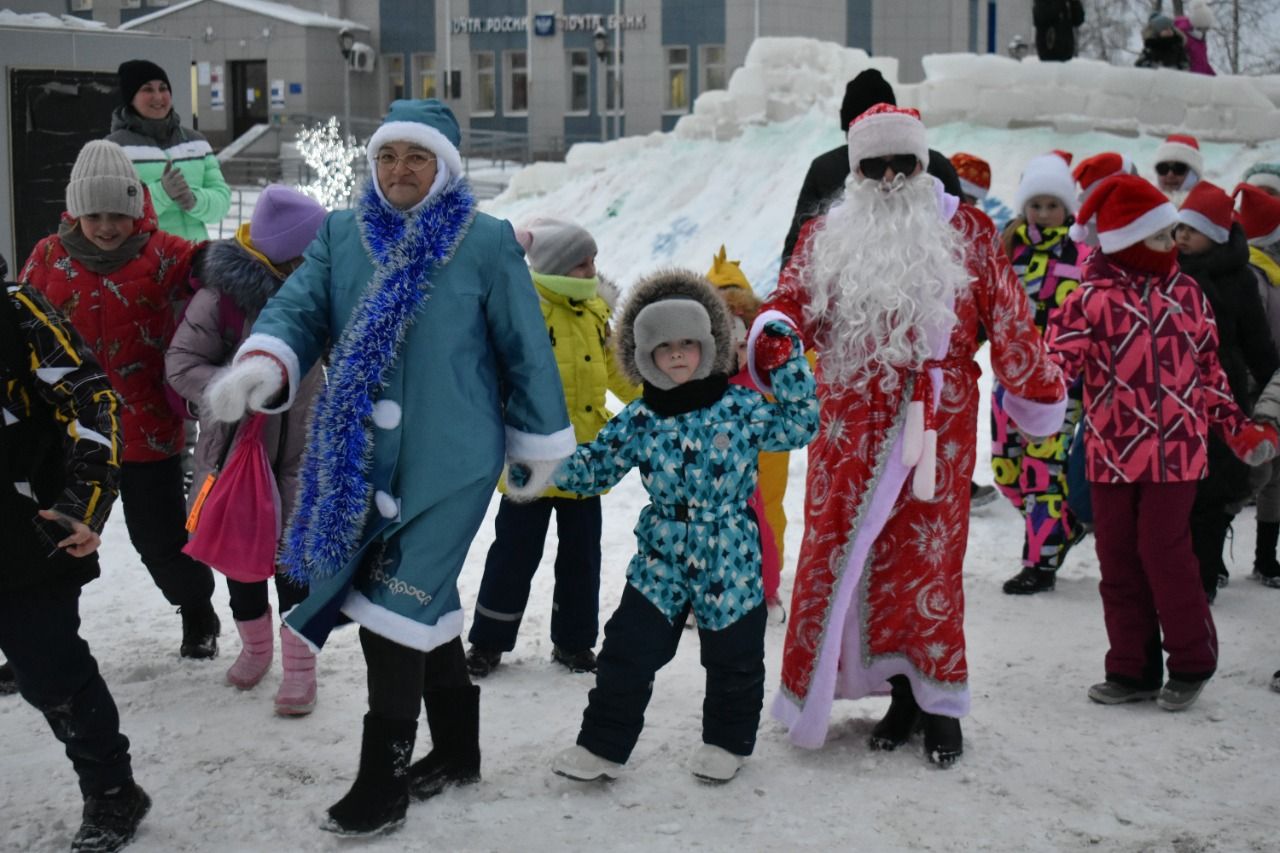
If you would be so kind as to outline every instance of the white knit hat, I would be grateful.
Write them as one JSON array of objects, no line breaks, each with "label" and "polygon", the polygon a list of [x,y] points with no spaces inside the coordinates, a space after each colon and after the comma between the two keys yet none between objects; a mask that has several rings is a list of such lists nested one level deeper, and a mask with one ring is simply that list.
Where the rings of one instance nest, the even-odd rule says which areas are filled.
[{"label": "white knit hat", "polygon": [[1193,136],[1182,134],[1171,134],[1155,151],[1155,163],[1170,162],[1185,163],[1198,179],[1204,176],[1204,166],[1203,157],[1199,149],[1198,141]]},{"label": "white knit hat", "polygon": [[1074,214],[1078,208],[1078,198],[1075,181],[1072,175],[1069,164],[1059,154],[1052,153],[1034,157],[1024,168],[1013,207],[1018,214],[1023,214],[1027,203],[1036,196],[1049,196],[1060,200],[1069,212]]},{"label": "white knit hat", "polygon": [[66,207],[69,215],[76,218],[89,214],[104,213],[118,213],[137,219],[142,218],[144,206],[143,185],[134,166],[123,149],[115,143],[104,140],[89,141],[81,150],[73,166],[66,190]]},{"label": "white knit hat", "polygon": [[849,126],[847,133],[849,156],[852,171],[857,173],[860,160],[897,154],[915,154],[922,167],[928,166],[929,156],[925,130],[918,111],[881,103],[860,114]]},{"label": "white knit hat", "polygon": [[564,276],[584,262],[597,254],[597,245],[590,233],[574,223],[549,217],[536,217],[515,231],[517,240],[525,250],[531,269],[538,273],[553,276]]}]

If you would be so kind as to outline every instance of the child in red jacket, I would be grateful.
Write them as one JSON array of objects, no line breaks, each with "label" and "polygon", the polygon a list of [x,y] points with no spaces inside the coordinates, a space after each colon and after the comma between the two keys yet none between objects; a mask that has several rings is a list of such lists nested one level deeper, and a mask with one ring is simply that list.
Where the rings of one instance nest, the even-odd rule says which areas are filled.
[{"label": "child in red jacket", "polygon": [[[1217,637],[1192,547],[1188,525],[1197,482],[1207,471],[1207,433],[1212,426],[1241,460],[1255,466],[1276,455],[1277,431],[1249,421],[1234,400],[1217,356],[1218,338],[1211,307],[1199,286],[1177,268],[1172,231],[1178,223],[1177,211],[1155,187],[1140,177],[1124,175],[1107,179],[1080,209],[1079,224],[1096,223],[1100,249],[1087,260],[1081,285],[1050,320],[1047,341],[1067,380],[1083,376],[1086,468],[1092,494],[1105,623],[1110,644],[1105,662],[1106,680],[1088,689],[1091,700],[1110,705],[1156,698],[1162,708],[1173,711],[1189,708],[1217,667]],[[1163,685],[1161,643],[1168,654],[1169,678]]]},{"label": "child in red jacket", "polygon": [[184,633],[179,653],[185,658],[216,657],[220,623],[210,601],[214,587],[211,569],[181,553],[187,540],[181,455],[184,441],[183,422],[166,398],[164,353],[180,309],[190,295],[189,272],[198,245],[159,230],[149,195],[123,148],[113,143],[98,139],[85,145],[76,159],[66,191],[67,207],[57,234],[39,241],[22,270],[20,282],[33,286],[70,320],[102,367],[122,402],[121,418],[124,440],[120,498],[130,539],[167,601],[180,608]]}]

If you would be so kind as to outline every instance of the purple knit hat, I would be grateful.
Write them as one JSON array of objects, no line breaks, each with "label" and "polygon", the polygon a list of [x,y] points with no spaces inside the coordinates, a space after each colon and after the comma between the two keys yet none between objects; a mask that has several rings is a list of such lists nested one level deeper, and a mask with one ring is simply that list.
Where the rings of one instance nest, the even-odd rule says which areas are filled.
[{"label": "purple knit hat", "polygon": [[274,263],[281,263],[301,256],[309,244],[314,240],[327,213],[323,206],[309,196],[282,184],[272,184],[265,188],[256,203],[250,224],[250,238],[254,247]]}]

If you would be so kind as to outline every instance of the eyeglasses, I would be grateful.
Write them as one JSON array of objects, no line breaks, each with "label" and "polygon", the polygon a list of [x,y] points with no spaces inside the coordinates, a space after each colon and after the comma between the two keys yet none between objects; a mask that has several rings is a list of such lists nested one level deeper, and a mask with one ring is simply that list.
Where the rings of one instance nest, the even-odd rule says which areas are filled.
[{"label": "eyeglasses", "polygon": [[1178,162],[1162,162],[1156,164],[1155,169],[1158,175],[1165,176],[1172,172],[1176,176],[1185,176],[1189,170],[1188,164]]},{"label": "eyeglasses", "polygon": [[897,154],[891,156],[863,159],[859,161],[859,170],[864,177],[871,180],[881,180],[891,167],[895,173],[909,176],[914,173],[919,164],[918,158],[912,154]]},{"label": "eyeglasses", "polygon": [[376,156],[375,161],[380,169],[391,170],[398,164],[402,163],[410,171],[416,173],[423,171],[430,165],[436,162],[436,156],[429,154],[415,151],[411,151],[402,156],[398,156],[391,151],[383,151]]}]

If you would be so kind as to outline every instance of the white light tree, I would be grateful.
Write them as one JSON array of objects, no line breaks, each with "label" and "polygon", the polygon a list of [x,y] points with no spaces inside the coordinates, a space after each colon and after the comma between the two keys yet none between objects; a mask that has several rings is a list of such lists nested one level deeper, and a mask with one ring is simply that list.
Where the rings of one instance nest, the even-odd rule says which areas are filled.
[{"label": "white light tree", "polygon": [[363,152],[363,148],[351,137],[343,138],[337,118],[332,116],[326,123],[301,130],[296,140],[297,147],[315,180],[300,187],[301,191],[314,198],[328,210],[348,206],[355,181],[354,164]]}]

